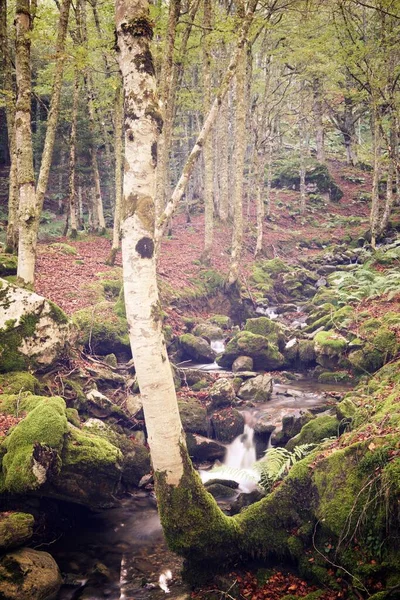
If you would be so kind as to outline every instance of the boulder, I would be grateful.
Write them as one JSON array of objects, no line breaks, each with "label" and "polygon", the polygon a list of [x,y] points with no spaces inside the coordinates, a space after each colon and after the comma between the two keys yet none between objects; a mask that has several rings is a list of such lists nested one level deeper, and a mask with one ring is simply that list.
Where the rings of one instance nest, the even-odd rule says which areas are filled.
[{"label": "boulder", "polygon": [[272,383],[273,381],[271,376],[267,374],[260,374],[253,378],[249,379],[241,385],[238,393],[238,397],[244,400],[250,400],[256,402],[265,402],[270,400],[272,392]]},{"label": "boulder", "polygon": [[62,578],[58,567],[55,561],[50,554],[29,548],[22,548],[18,550],[3,556],[0,561],[0,597],[9,600],[47,600],[56,595],[62,583]]},{"label": "boulder", "polygon": [[339,422],[336,416],[322,415],[306,423],[302,428],[299,434],[294,437],[286,444],[286,448],[291,451],[293,450],[295,446],[306,444],[317,444],[326,438],[337,437],[338,434]]},{"label": "boulder", "polygon": [[115,303],[104,300],[88,308],[81,309],[73,314],[73,321],[78,328],[80,333],[80,340],[88,349],[100,355],[107,355],[112,353],[118,356],[122,355],[130,357],[131,353],[127,322],[125,316],[116,312],[116,305]]},{"label": "boulder", "polygon": [[239,435],[243,433],[244,429],[244,423],[245,423],[243,415],[235,409],[230,408],[226,408],[215,412],[211,415],[210,419],[214,434],[215,439],[224,443],[230,443]]},{"label": "boulder", "polygon": [[17,274],[18,256],[6,253],[0,253],[0,277],[8,276]]},{"label": "boulder", "polygon": [[226,347],[225,351],[216,358],[217,363],[224,368],[230,368],[235,360],[240,356],[248,356],[252,358],[254,362],[254,368],[257,370],[271,370],[276,369],[284,364],[284,358],[275,344],[270,343],[266,337],[246,331],[241,331],[230,340]]},{"label": "boulder", "polygon": [[212,401],[212,407],[215,408],[226,405],[230,405],[234,401],[236,397],[235,389],[231,379],[224,378],[220,378],[212,385],[209,391],[210,396]]},{"label": "boulder", "polygon": [[203,435],[207,435],[208,431],[208,422],[206,410],[196,398],[190,398],[188,399],[178,399],[178,406],[183,428],[185,432],[195,433]]},{"label": "boulder", "polygon": [[226,450],[225,445],[220,442],[198,435],[189,433],[186,436],[188,451],[191,458],[200,461],[210,461],[221,460],[225,456]]},{"label": "boulder", "polygon": [[218,326],[220,328],[224,330],[226,330],[230,329],[233,325],[233,323],[229,316],[223,315],[212,315],[207,321],[211,323]]},{"label": "boulder", "polygon": [[50,301],[39,295],[26,289],[17,287],[0,278],[0,372],[42,369],[48,367],[64,355],[70,333],[69,320],[62,310]]},{"label": "boulder", "polygon": [[252,333],[266,337],[270,343],[275,344],[281,350],[284,348],[285,344],[283,329],[281,325],[267,317],[259,317],[255,318],[247,319],[244,328],[245,331],[249,331]]},{"label": "boulder", "polygon": [[181,335],[179,339],[180,345],[183,350],[185,356],[197,362],[204,363],[213,363],[217,354],[210,346],[208,342],[204,339],[188,333]]},{"label": "boulder", "polygon": [[315,335],[314,342],[314,347],[317,363],[326,369],[334,369],[338,364],[340,359],[347,349],[347,340],[340,334],[330,331],[321,331]]},{"label": "boulder", "polygon": [[211,323],[201,323],[196,326],[193,331],[193,334],[197,336],[202,337],[209,340],[219,340],[224,339],[225,335],[222,329],[216,325]]},{"label": "boulder", "polygon": [[239,372],[244,372],[253,371],[254,366],[252,358],[247,356],[238,356],[234,361],[232,365],[232,370],[234,373]]},{"label": "boulder", "polygon": [[2,550],[23,545],[26,542],[32,537],[33,533],[34,517],[30,514],[11,511],[0,513],[0,549]]}]

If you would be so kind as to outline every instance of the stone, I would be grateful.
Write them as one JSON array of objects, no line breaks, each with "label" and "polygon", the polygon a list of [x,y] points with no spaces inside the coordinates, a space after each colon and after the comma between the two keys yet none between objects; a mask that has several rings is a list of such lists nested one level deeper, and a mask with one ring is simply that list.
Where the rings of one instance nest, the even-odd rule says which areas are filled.
[{"label": "stone", "polygon": [[220,442],[195,434],[187,434],[186,438],[188,450],[190,457],[199,461],[211,461],[220,460],[224,458],[226,451],[225,445]]},{"label": "stone", "polygon": [[232,370],[234,373],[244,371],[244,372],[249,371],[253,371],[253,366],[254,366],[252,358],[247,356],[238,356],[234,361],[232,365]]},{"label": "stone", "polygon": [[231,380],[226,378],[220,378],[212,385],[209,391],[210,396],[212,401],[212,407],[215,408],[222,406],[231,404],[235,400],[236,396],[235,390]]},{"label": "stone", "polygon": [[26,542],[32,537],[33,533],[34,517],[30,514],[19,512],[10,511],[0,513],[0,549],[2,550],[23,545]]},{"label": "stone", "polygon": [[255,334],[249,331],[241,331],[228,342],[225,351],[216,358],[216,362],[222,367],[226,368],[230,368],[237,357],[245,355],[251,357],[254,362],[254,368],[257,370],[273,370],[278,368],[284,364],[284,358],[275,343],[270,343],[266,337],[261,335]]},{"label": "stone", "polygon": [[29,548],[22,548],[18,550],[3,556],[0,561],[0,597],[9,600],[46,600],[56,595],[62,583],[62,578],[58,567],[55,561],[50,554]]},{"label": "stone", "polygon": [[0,279],[0,372],[31,370],[47,368],[66,354],[66,345],[70,335],[70,329],[69,320],[62,310],[50,301],[39,295],[26,289],[9,284],[6,280]]},{"label": "stone", "polygon": [[144,420],[143,406],[143,402],[140,394],[131,394],[127,396],[125,402],[125,406],[128,414],[140,420]]},{"label": "stone", "polygon": [[253,378],[249,379],[241,385],[238,393],[238,397],[244,400],[250,400],[256,402],[265,402],[270,400],[272,392],[272,383],[273,381],[271,376],[267,374],[260,374]]},{"label": "stone", "polygon": [[184,334],[180,336],[179,341],[185,356],[197,362],[204,363],[213,363],[216,356],[216,352],[211,347],[205,339],[191,334]]},{"label": "stone", "polygon": [[214,434],[215,439],[224,443],[230,443],[239,435],[243,433],[244,429],[244,423],[245,423],[243,415],[235,409],[228,408],[213,412],[210,419]]},{"label": "stone", "polygon": [[183,428],[185,432],[195,433],[203,435],[207,435],[208,431],[208,422],[206,410],[196,398],[190,398],[188,399],[178,399],[178,406]]},{"label": "stone", "polygon": [[201,323],[196,326],[193,331],[193,334],[197,336],[202,337],[209,340],[219,340],[224,339],[225,335],[222,329],[216,325],[211,323]]}]

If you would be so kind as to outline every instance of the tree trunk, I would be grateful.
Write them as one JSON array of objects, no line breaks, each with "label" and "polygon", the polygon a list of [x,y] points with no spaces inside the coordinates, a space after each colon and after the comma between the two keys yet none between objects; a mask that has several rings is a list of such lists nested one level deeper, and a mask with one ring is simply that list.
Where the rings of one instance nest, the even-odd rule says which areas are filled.
[{"label": "tree trunk", "polygon": [[56,48],[56,64],[44,146],[36,191],[34,181],[32,142],[32,136],[30,123],[31,111],[30,103],[31,94],[30,47],[29,35],[31,30],[31,17],[29,11],[29,1],[21,0],[17,5],[16,17],[17,37],[17,50],[16,63],[18,93],[16,116],[16,144],[18,183],[20,199],[19,244],[18,253],[19,257],[17,275],[27,283],[33,284],[34,278],[37,238],[41,213],[49,175],[59,113],[62,82],[65,57],[64,53],[65,41],[68,25],[70,0],[63,0],[60,9],[60,16],[58,26]]},{"label": "tree trunk", "polygon": [[[213,215],[214,211],[213,184],[213,139],[210,131],[204,143],[204,200],[205,222],[205,234],[204,249],[202,257],[202,262],[206,265],[210,265],[213,240]],[[203,107],[204,119],[206,119],[211,106],[211,57],[210,38],[212,19],[212,15],[211,0],[204,0],[203,19],[204,30],[203,47]]]},{"label": "tree trunk", "polygon": [[16,72],[17,92],[15,122],[15,136],[17,167],[17,178],[20,202],[19,211],[20,226],[19,233],[19,255],[17,275],[27,283],[33,283],[34,276],[36,241],[36,235],[34,224],[39,217],[36,204],[31,124],[31,86],[30,43],[32,18],[30,12],[30,0],[18,0],[16,7],[16,16],[15,20],[16,32]]},{"label": "tree trunk", "polygon": [[222,223],[226,223],[228,219],[229,211],[229,131],[228,133],[229,125],[228,96],[227,94],[221,104],[220,117],[218,124],[219,140],[219,151],[220,167],[219,171],[220,187],[219,217]]},{"label": "tree trunk", "polygon": [[234,216],[231,257],[230,268],[228,276],[228,284],[231,286],[237,282],[239,275],[239,267],[242,248],[243,230],[243,194],[244,166],[246,147],[246,72],[247,56],[245,45],[242,49],[236,72],[236,109],[235,113],[236,117],[235,138],[235,177],[234,200]]},{"label": "tree trunk", "polygon": [[381,137],[378,110],[377,106],[373,106],[372,115],[373,151],[373,173],[372,192],[370,216],[371,245],[375,250],[376,244],[376,239],[379,232],[379,182],[381,171]]},{"label": "tree trunk", "polygon": [[123,92],[122,85],[119,85],[116,93],[115,104],[115,141],[114,145],[115,151],[115,205],[114,212],[113,235],[113,239],[111,251],[106,263],[113,266],[115,262],[116,255],[120,245],[121,213],[122,189],[122,168],[123,156],[122,135],[124,110],[123,109]]},{"label": "tree trunk", "polygon": [[314,98],[313,109],[315,126],[316,156],[318,161],[324,163],[325,161],[324,136],[323,118],[322,105],[322,98],[321,83],[317,77],[313,82],[313,88]]},{"label": "tree trunk", "polygon": [[76,193],[75,177],[76,163],[76,138],[77,122],[80,86],[79,83],[79,71],[75,65],[74,74],[73,108],[72,111],[70,139],[69,175],[69,202],[70,216],[71,238],[77,238]]},{"label": "tree trunk", "polygon": [[[381,235],[386,232],[394,203],[395,199],[395,195],[393,193],[393,187],[396,183],[396,175],[398,156],[398,142],[396,118],[392,111],[390,122],[389,146],[388,149],[388,163],[385,206],[379,226],[379,234]],[[398,193],[397,185],[396,187],[396,193]]]}]

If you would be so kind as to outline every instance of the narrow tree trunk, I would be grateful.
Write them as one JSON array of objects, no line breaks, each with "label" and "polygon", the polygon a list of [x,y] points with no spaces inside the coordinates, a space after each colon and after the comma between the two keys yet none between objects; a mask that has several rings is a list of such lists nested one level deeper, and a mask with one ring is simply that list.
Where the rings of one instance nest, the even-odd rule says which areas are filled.
[{"label": "narrow tree trunk", "polygon": [[271,196],[272,182],[272,170],[273,148],[273,142],[272,131],[270,131],[268,135],[267,144],[267,160],[266,164],[267,170],[267,175],[266,198],[266,202],[267,206],[266,213],[270,217],[272,205],[271,207],[272,200]]},{"label": "narrow tree trunk", "polygon": [[116,93],[115,104],[115,141],[114,145],[115,151],[115,202],[112,246],[110,254],[107,260],[107,264],[114,266],[116,255],[118,251],[120,244],[121,212],[122,190],[122,173],[123,151],[122,139],[123,119],[123,92],[122,85],[119,85]]},{"label": "narrow tree trunk", "polygon": [[379,118],[378,114],[378,110],[374,105],[372,116],[373,142],[373,173],[372,192],[370,216],[371,245],[374,249],[376,246],[376,239],[379,232],[379,183],[381,171],[381,139]]},{"label": "narrow tree trunk", "polygon": [[299,121],[299,165],[300,187],[300,213],[304,215],[306,211],[306,201],[307,197],[306,190],[306,170],[307,148],[308,145],[307,140],[307,136],[305,118],[301,113]]},{"label": "narrow tree trunk", "polygon": [[313,87],[314,99],[313,108],[315,127],[316,153],[318,161],[324,163],[325,161],[324,134],[323,120],[322,101],[321,82],[317,77],[313,82]]},{"label": "narrow tree trunk", "polygon": [[396,182],[395,176],[396,172],[398,156],[398,140],[395,115],[391,114],[390,131],[388,153],[388,164],[385,206],[379,226],[379,234],[381,235],[386,232],[393,207],[395,199],[395,195],[393,193],[393,187]]},{"label": "narrow tree trunk", "polygon": [[258,0],[250,0],[247,13],[242,22],[241,32],[236,50],[232,57],[219,90],[214,100],[210,111],[208,115],[186,162],[181,175],[169,200],[164,211],[156,225],[156,243],[158,245],[171,215],[175,210],[185,191],[187,183],[202,149],[205,140],[216,118],[220,106],[229,88],[231,80],[235,72],[239,56],[241,55],[242,49],[246,42],[246,38],[251,24],[253,16]]},{"label": "narrow tree trunk", "polygon": [[[213,187],[213,140],[211,132],[207,137],[204,143],[204,200],[205,222],[205,234],[204,249],[202,257],[202,262],[208,266],[211,262],[211,256],[213,240],[213,216],[214,210]],[[204,30],[203,47],[203,108],[204,118],[206,119],[211,106],[211,51],[210,44],[211,22],[212,18],[211,11],[211,0],[204,0],[203,19]]]},{"label": "narrow tree trunk", "polygon": [[70,216],[71,238],[77,238],[76,196],[75,176],[76,166],[76,140],[77,122],[80,86],[79,83],[79,71],[75,65],[74,76],[73,105],[71,122],[70,143],[69,174],[69,204]]},{"label": "narrow tree trunk", "polygon": [[16,32],[16,72],[17,92],[15,122],[15,136],[17,167],[17,177],[20,202],[19,211],[20,226],[19,233],[19,255],[17,275],[27,283],[33,283],[34,278],[35,254],[37,237],[34,225],[39,216],[37,210],[35,189],[31,124],[31,74],[30,57],[31,17],[29,0],[18,0],[16,7],[16,16],[15,20]]},{"label": "narrow tree trunk", "polygon": [[263,149],[259,148],[255,150],[255,168],[256,200],[256,224],[257,238],[255,252],[255,257],[262,253],[263,246],[263,234],[264,212],[264,201],[263,197],[264,177],[262,156],[261,154]]},{"label": "narrow tree trunk", "polygon": [[84,216],[83,205],[82,190],[82,186],[78,184],[78,212],[79,220],[78,218],[79,224],[79,228],[80,230],[84,229]]},{"label": "narrow tree trunk", "polygon": [[[22,0],[17,5],[16,21],[18,42],[19,66],[20,75],[17,79],[18,95],[16,117],[16,143],[18,180],[20,199],[19,245],[18,253],[19,257],[17,275],[27,283],[34,283],[34,278],[37,238],[41,213],[49,176],[60,106],[61,90],[65,57],[64,52],[65,41],[68,25],[70,0],[63,0],[60,10],[56,47],[56,61],[51,100],[47,124],[45,140],[37,186],[35,191],[33,167],[32,140],[30,121],[31,74],[30,69],[30,44],[29,40],[30,26],[29,2]],[[19,116],[24,124],[19,121]],[[18,113],[19,105],[20,115]]]},{"label": "narrow tree trunk", "polygon": [[239,267],[242,248],[243,230],[243,196],[244,164],[246,148],[246,70],[247,57],[246,48],[244,45],[239,59],[236,71],[236,81],[235,142],[235,177],[234,200],[234,216],[231,257],[230,268],[228,276],[228,284],[231,286],[237,282],[239,275]]}]

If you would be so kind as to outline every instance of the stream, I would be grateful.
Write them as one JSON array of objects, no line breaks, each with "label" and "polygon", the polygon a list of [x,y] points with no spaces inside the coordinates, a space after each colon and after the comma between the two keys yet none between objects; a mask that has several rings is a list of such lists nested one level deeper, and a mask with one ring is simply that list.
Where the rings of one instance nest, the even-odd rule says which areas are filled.
[{"label": "stream", "polygon": [[[188,590],[180,577],[182,559],[167,549],[163,535],[153,494],[142,490],[122,500],[118,507],[91,513],[78,526],[65,533],[61,539],[48,548],[59,565],[65,581],[56,600],[144,600],[164,598],[167,592],[170,599],[183,600],[188,597]],[[283,415],[298,413],[302,410],[323,411],[327,406],[326,389],[342,391],[344,386],[328,386],[305,380],[283,384],[275,384],[272,397],[269,402],[245,409],[254,423],[262,420],[273,421],[279,426]],[[240,452],[247,452],[246,466],[251,466],[257,455],[250,432],[251,443],[243,444],[238,438],[227,447],[228,454],[241,464]],[[165,581],[170,574],[173,579]]]}]

